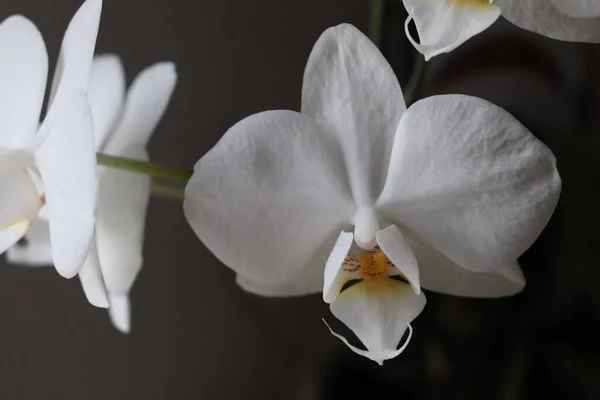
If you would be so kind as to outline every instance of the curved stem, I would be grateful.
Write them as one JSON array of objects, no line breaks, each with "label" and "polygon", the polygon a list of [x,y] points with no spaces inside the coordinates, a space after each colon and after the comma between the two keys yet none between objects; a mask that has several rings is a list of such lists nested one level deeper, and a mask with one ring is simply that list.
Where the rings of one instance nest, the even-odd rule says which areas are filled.
[{"label": "curved stem", "polygon": [[154,196],[165,198],[180,200],[185,200],[185,187],[181,185],[173,184],[165,183],[167,182],[153,180],[151,186],[151,194]]},{"label": "curved stem", "polygon": [[368,35],[370,39],[377,47],[381,48],[381,43],[382,23],[385,1],[386,0],[371,0],[370,17],[369,26],[369,30]]},{"label": "curved stem", "polygon": [[109,155],[101,153],[97,153],[97,163],[103,166],[120,169],[143,174],[156,178],[162,179],[162,180],[186,184],[192,174],[190,170],[183,168],[176,167],[144,161]]},{"label": "curved stem", "polygon": [[405,100],[407,107],[413,102],[413,98],[420,82],[425,68],[425,61],[424,57],[420,54],[416,54],[412,72],[408,83],[405,90],[403,91]]}]

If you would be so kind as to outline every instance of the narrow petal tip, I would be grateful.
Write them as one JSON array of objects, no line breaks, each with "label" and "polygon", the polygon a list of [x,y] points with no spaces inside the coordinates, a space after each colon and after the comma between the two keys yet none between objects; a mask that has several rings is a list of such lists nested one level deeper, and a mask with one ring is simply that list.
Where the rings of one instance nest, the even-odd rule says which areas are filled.
[{"label": "narrow petal tip", "polygon": [[93,10],[100,12],[102,8],[103,2],[102,0],[86,0],[84,4],[82,5],[80,9]]},{"label": "narrow petal tip", "polygon": [[175,63],[171,61],[162,61],[151,65],[146,68],[140,72],[139,77],[150,75],[156,79],[160,79],[164,82],[168,82],[170,85],[174,85],[175,81],[178,76]]},{"label": "narrow petal tip", "polygon": [[87,297],[89,303],[97,308],[108,309],[109,305],[108,301],[105,296],[101,296],[97,297]]},{"label": "narrow petal tip", "polygon": [[120,57],[117,54],[113,53],[102,53],[94,56],[94,62],[117,64],[122,67],[122,62]]},{"label": "narrow petal tip", "polygon": [[109,293],[109,303],[108,312],[113,325],[117,330],[124,334],[129,334],[131,330],[130,302],[128,294],[119,294]]},{"label": "narrow petal tip", "polygon": [[28,18],[21,14],[15,14],[6,18],[2,23],[5,27],[9,25],[18,24],[22,24],[31,26],[35,26],[35,24],[30,20]]},{"label": "narrow petal tip", "polygon": [[75,277],[78,273],[80,271],[76,270],[73,270],[70,266],[66,268],[62,266],[62,264],[58,263],[60,264],[55,264],[55,268],[59,275],[64,278],[67,279],[71,279]]}]

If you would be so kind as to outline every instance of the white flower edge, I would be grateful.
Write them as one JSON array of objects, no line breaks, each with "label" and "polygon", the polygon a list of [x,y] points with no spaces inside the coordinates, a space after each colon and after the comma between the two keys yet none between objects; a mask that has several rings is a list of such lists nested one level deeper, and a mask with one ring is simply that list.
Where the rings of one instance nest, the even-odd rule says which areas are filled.
[{"label": "white flower edge", "polygon": [[[101,4],[100,0],[88,0],[78,10],[65,32],[55,78],[54,93],[50,101],[47,114],[38,130],[39,114],[46,82],[47,56],[42,37],[33,24],[23,17],[18,16],[9,18],[2,23],[0,32],[0,52],[3,56],[3,66],[0,70],[0,85],[4,96],[9,96],[19,88],[22,95],[28,97],[27,101],[16,103],[18,110],[9,104],[15,99],[0,99],[3,125],[1,141],[5,153],[14,152],[31,152],[31,161],[26,165],[13,163],[6,166],[15,170],[23,168],[29,172],[30,185],[34,185],[38,193],[30,197],[38,199],[37,212],[24,216],[26,221],[35,218],[43,205],[48,217],[52,242],[52,255],[58,273],[68,278],[74,276],[81,268],[87,252],[93,228],[96,191],[95,159],[92,118],[86,96],[88,76],[97,33]],[[1,251],[5,251],[12,243],[7,242]],[[14,236],[15,242],[21,238]]]},{"label": "white flower edge", "polygon": [[[344,144],[337,146],[338,134],[320,125],[317,119],[290,111],[269,111],[248,117],[232,127],[215,147],[199,160],[186,190],[185,212],[189,223],[200,238],[222,262],[238,272],[245,287],[263,287],[271,289],[281,286],[291,290],[295,284],[305,293],[316,293],[322,286],[321,270],[339,232],[352,224],[356,210],[344,168],[349,157],[344,157]],[[430,240],[440,241],[428,225],[412,221],[407,240],[417,243],[428,260],[433,260],[458,281],[470,274],[470,285],[457,285],[456,289],[470,295],[468,288],[504,276],[500,271],[515,269],[516,259],[533,241],[546,224],[557,202],[561,184],[552,153],[507,112],[484,100],[461,95],[433,96],[414,104],[391,131],[398,131],[394,145],[388,144],[389,155],[383,159],[397,158],[387,176],[388,186],[377,200],[380,206],[393,211],[398,200],[413,208],[424,219],[433,212],[438,219],[448,211],[453,218],[456,210],[448,208],[446,202],[463,201],[465,207],[479,207],[481,212],[479,226],[485,227],[486,215],[495,222],[502,217],[497,204],[478,204],[477,198],[461,192],[460,185],[439,186],[453,178],[468,178],[469,191],[485,182],[484,190],[508,198],[513,194],[518,201],[503,211],[510,221],[529,199],[537,204],[534,223],[513,225],[500,223],[502,230],[492,235],[468,230],[460,243],[480,254],[467,261],[447,250],[431,252]],[[351,57],[355,59],[380,60],[381,56],[372,44],[360,33],[346,24],[325,32],[315,46],[310,60],[327,68],[330,61]],[[372,65],[358,63],[352,71],[354,82],[338,70],[320,75],[323,81],[310,82],[312,74],[305,74],[305,87],[309,85],[316,91],[333,87],[353,87],[360,91],[370,89],[371,70]],[[422,287],[443,288],[444,292],[457,294],[451,282],[441,282],[442,277],[434,282],[422,281]],[[416,142],[418,149],[406,162],[401,159],[404,139]],[[386,99],[372,99],[378,91],[372,90],[368,103],[352,105],[367,113]],[[530,188],[519,181],[511,182],[512,174],[520,174],[525,181],[540,175]],[[492,293],[496,296],[516,291],[508,281]],[[345,125],[355,117],[340,114],[337,119],[326,123]],[[414,187],[409,192],[395,193],[393,176],[403,171],[396,179],[396,187]],[[419,159],[429,146],[435,146],[436,157]],[[340,45],[350,37],[361,45],[349,48]],[[496,248],[489,254],[484,249],[496,237]],[[384,78],[391,80],[390,87],[398,84],[391,72]],[[325,104],[321,109],[341,110],[334,104]],[[439,192],[435,199],[426,192],[434,189]],[[453,228],[442,220],[441,231]],[[501,153],[487,159],[493,149]],[[446,138],[463,138],[454,144]],[[377,127],[364,132],[379,132],[382,128]],[[419,176],[426,176],[425,180],[417,186]],[[314,54],[322,54],[323,58],[317,60]],[[483,291],[473,289],[479,297]],[[338,98],[340,104],[345,104],[344,98]],[[474,175],[473,168],[482,168]],[[501,180],[493,181],[494,173]],[[328,85],[320,84],[327,79]]]},{"label": "white flower edge", "polygon": [[[600,42],[600,3],[593,0],[505,0],[483,1],[413,0],[404,0],[404,5],[409,15],[405,23],[406,36],[416,49],[428,60],[435,56],[450,52],[474,36],[482,32],[492,25],[501,15],[509,21],[519,27],[548,37],[565,41],[582,42]],[[414,21],[420,39],[413,37],[410,31],[410,25]]]},{"label": "white flower edge", "polygon": [[[558,200],[561,184],[553,154],[509,113],[484,100],[462,95],[435,96],[419,101],[406,110],[395,74],[373,44],[355,28],[345,24],[326,30],[314,46],[305,71],[302,94],[302,113],[284,110],[268,111],[249,116],[229,129],[217,145],[198,161],[186,189],[185,214],[193,230],[216,257],[238,274],[237,281],[246,290],[269,296],[301,295],[323,291],[325,301],[331,303],[332,313],[350,327],[368,349],[358,352],[380,363],[398,354],[396,347],[408,325],[426,305],[420,287],[463,296],[498,297],[520,292],[525,283],[516,259],[534,242],[551,217]],[[359,264],[350,248],[355,244],[365,249],[381,246]],[[335,240],[349,235],[341,251]],[[350,282],[349,277],[361,278]]]}]

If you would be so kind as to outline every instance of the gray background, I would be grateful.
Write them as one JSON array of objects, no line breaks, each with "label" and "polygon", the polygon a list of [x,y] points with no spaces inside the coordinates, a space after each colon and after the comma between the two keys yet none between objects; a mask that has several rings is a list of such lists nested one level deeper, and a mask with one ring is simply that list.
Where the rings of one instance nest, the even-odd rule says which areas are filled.
[{"label": "gray background", "polygon": [[[517,29],[501,21],[450,55],[437,57],[428,64],[419,96],[443,93],[466,93],[494,101],[515,115],[556,152],[565,188],[557,214],[540,240],[521,260],[529,287],[516,297],[497,300],[469,300],[427,293],[428,306],[414,324],[416,334],[406,352],[382,368],[352,353],[328,332],[320,320],[331,315],[319,295],[289,299],[265,299],[244,293],[235,285],[232,272],[215,260],[187,226],[179,202],[153,198],[148,217],[144,267],[132,291],[133,316],[132,333],[124,336],[112,328],[105,311],[88,305],[77,280],[63,280],[52,268],[30,269],[2,264],[0,270],[0,399],[147,399],[341,399],[365,398],[392,399],[600,399],[597,377],[600,373],[600,322],[600,274],[597,241],[600,222],[600,169],[597,164],[600,53],[597,46],[556,42]],[[145,66],[168,59],[177,63],[179,82],[169,108],[149,145],[153,160],[190,168],[237,120],[261,110],[282,108],[299,109],[302,72],[313,43],[325,28],[346,21],[366,30],[369,0],[137,0],[105,0],[97,51],[118,53],[123,59],[130,80]],[[44,35],[53,66],[66,25],[81,1],[7,0],[0,3],[0,19],[19,12],[33,20]],[[412,51],[404,38],[402,3],[388,0],[383,49],[404,84],[410,75]]]}]

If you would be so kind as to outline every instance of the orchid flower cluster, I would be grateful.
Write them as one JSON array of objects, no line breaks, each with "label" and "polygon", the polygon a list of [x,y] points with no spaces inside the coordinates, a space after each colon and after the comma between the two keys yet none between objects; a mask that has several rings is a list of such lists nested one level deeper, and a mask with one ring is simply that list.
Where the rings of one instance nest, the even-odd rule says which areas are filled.
[{"label": "orchid flower cluster", "polygon": [[[558,40],[580,42],[600,42],[600,1],[596,0],[402,0],[409,14],[405,24],[406,34],[417,50],[423,54],[426,60],[443,53],[450,52],[472,37],[487,29],[501,16],[518,27]],[[413,38],[409,30],[409,26],[413,20],[420,38],[420,42]]]},{"label": "orchid flower cluster", "polygon": [[[356,335],[362,346],[329,329],[353,351],[380,364],[399,355],[407,346],[413,331],[411,323],[427,305],[424,290],[469,297],[505,297],[520,292],[526,284],[517,259],[532,245],[551,218],[559,198],[561,183],[553,154],[508,112],[482,99],[460,95],[431,96],[407,107],[399,82],[378,48],[354,26],[343,24],[327,29],[314,45],[304,72],[301,111],[277,110],[250,115],[230,128],[216,145],[198,161],[185,188],[184,213],[195,234],[221,262],[237,273],[237,284],[248,292],[271,297],[321,293],[332,314]],[[93,55],[102,5],[100,0],[85,0],[65,32],[44,118],[40,121],[48,71],[46,48],[39,32],[29,20],[16,15],[0,23],[0,93],[10,93],[0,105],[0,177],[5,193],[0,200],[0,246],[9,262],[22,265],[52,265],[66,279],[78,275],[88,301],[95,306],[107,308],[115,327],[124,332],[131,330],[129,292],[141,268],[145,217],[153,181],[140,165],[149,165],[146,146],[167,107],[178,79],[173,62],[160,62],[142,71],[126,91],[124,68],[116,55]],[[405,24],[408,38],[426,59],[451,50],[492,24],[501,15],[520,27],[560,40],[600,42],[600,0],[403,0],[409,16]],[[415,23],[420,40],[411,37],[411,20]]]}]

